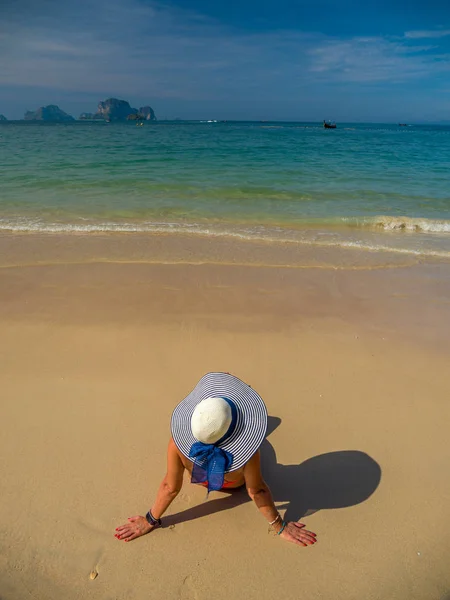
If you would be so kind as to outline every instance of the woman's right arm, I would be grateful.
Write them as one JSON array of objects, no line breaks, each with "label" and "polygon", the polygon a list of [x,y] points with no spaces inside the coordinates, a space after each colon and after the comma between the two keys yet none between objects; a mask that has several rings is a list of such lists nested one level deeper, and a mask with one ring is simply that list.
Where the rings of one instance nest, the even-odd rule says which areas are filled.
[{"label": "woman's right arm", "polygon": [[160,485],[155,501],[151,509],[151,512],[155,519],[160,519],[171,503],[181,490],[183,482],[184,467],[180,458],[175,444],[172,437],[168,445],[167,462],[167,472],[163,480]]},{"label": "woman's right arm", "polygon": [[[167,460],[167,472],[159,487],[156,498],[151,509],[151,514],[155,519],[159,519],[164,513],[182,488],[183,480],[184,467],[172,437],[168,445]],[[127,542],[150,532],[155,526],[150,524],[147,520],[145,516],[137,515],[132,517],[128,518],[128,523],[116,528],[115,536],[116,538]]]}]

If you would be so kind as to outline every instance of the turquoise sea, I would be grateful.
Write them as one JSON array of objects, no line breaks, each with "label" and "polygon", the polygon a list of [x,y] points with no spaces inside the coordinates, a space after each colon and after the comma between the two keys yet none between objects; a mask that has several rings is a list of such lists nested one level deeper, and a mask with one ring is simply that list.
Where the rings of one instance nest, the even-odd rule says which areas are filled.
[{"label": "turquoise sea", "polygon": [[450,127],[353,124],[338,124],[337,130],[324,130],[319,124],[303,123],[165,122],[143,124],[85,123],[57,124],[12,122],[0,124],[0,230],[54,232],[184,232],[206,236],[231,236],[330,246],[343,246],[450,257]]}]

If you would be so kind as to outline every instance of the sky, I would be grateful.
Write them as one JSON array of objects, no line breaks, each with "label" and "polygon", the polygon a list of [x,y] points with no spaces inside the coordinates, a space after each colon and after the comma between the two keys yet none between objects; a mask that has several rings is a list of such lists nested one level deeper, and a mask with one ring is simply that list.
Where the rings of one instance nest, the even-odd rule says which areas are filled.
[{"label": "sky", "polygon": [[323,119],[352,122],[401,122],[450,121],[450,0],[442,0],[104,0],[0,0],[0,112],[10,119],[22,118],[25,111],[53,103],[77,118],[81,112],[95,112],[98,102],[109,97],[125,98],[135,107],[151,104],[158,118],[319,121]]}]

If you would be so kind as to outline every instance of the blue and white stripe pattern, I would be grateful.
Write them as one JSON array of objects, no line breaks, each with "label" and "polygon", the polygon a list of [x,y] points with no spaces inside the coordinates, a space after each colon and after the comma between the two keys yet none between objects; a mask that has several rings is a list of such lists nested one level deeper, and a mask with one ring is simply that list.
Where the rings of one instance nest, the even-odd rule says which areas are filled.
[{"label": "blue and white stripe pattern", "polygon": [[220,372],[213,372],[205,375],[198,383],[192,392],[181,402],[177,406],[172,414],[171,425],[172,436],[177,447],[185,457],[191,460],[189,456],[192,445],[198,441],[193,435],[191,428],[191,418],[195,408],[202,400],[211,397],[218,397],[227,398],[235,404],[237,411],[237,420],[235,428],[229,437],[217,445],[233,455],[232,465],[225,472],[234,471],[242,467],[257,451],[265,437],[267,428],[267,409],[261,397],[249,386],[233,375]]}]

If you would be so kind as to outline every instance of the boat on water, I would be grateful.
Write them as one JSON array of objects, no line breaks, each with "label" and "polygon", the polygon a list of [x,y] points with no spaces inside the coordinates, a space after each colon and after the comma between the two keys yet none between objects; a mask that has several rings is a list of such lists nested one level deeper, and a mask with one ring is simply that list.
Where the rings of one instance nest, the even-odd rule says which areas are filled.
[{"label": "boat on water", "polygon": [[323,127],[327,129],[336,129],[336,123],[329,121],[324,120],[323,123]]}]

